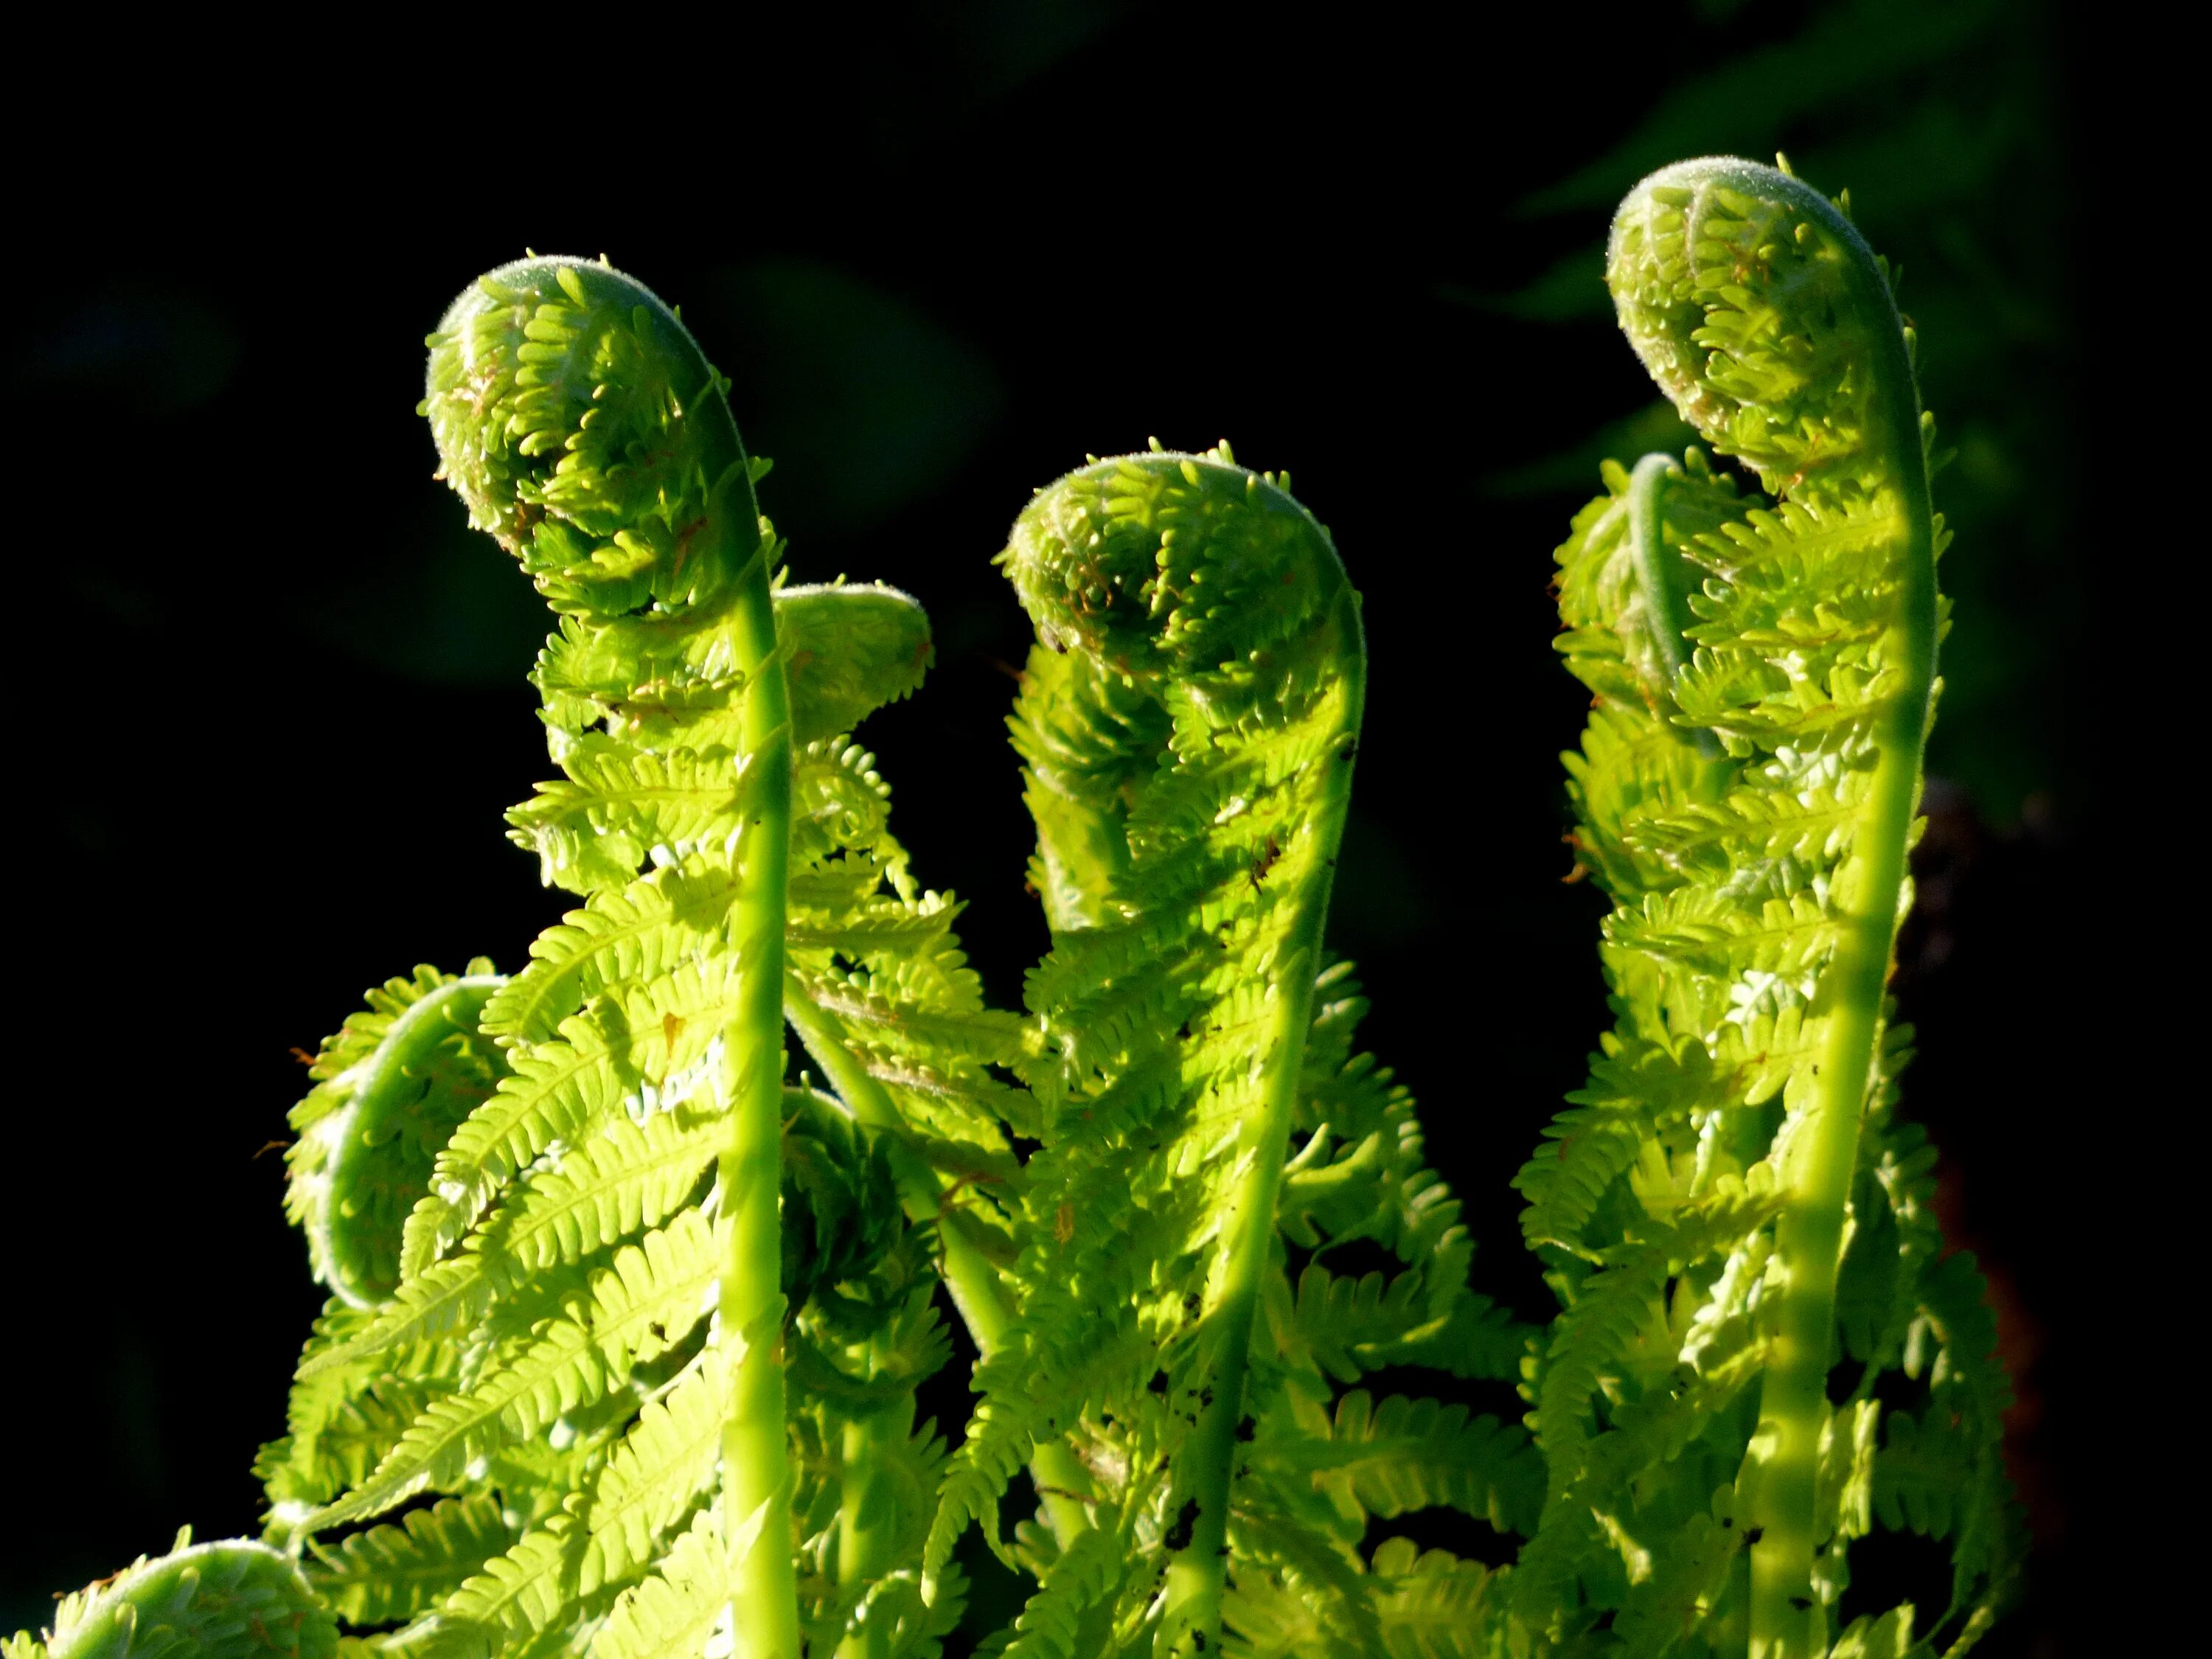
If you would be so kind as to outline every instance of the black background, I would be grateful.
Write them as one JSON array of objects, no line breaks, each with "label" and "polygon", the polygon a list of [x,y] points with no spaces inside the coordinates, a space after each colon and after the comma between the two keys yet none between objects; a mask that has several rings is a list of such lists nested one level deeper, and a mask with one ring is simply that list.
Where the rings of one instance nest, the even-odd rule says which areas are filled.
[{"label": "black background", "polygon": [[1467,1200],[1482,1285],[1542,1314],[1508,1185],[1602,1024],[1593,893],[1567,872],[1557,751],[1574,740],[1583,700],[1551,653],[1550,554],[1602,450],[1667,434],[1638,366],[1606,323],[1594,255],[1611,200],[1646,166],[1708,148],[1791,154],[1824,188],[1849,184],[1875,245],[1905,254],[1929,394],[1962,458],[1937,490],[1962,531],[1944,571],[1960,613],[1900,991],[1923,1036],[1906,1101],[1945,1151],[1948,1221],[1989,1262],[2022,1395],[2011,1447],[2038,1535],[2035,1601],[1986,1651],[2087,1654],[2114,1552],[2112,1356],[2130,1343],[2121,1237],[2143,1224],[2093,1167],[2136,1100],[2086,1010],[2127,967],[2109,932],[2141,872],[2122,837],[2124,763],[2105,732],[2122,602],[2100,587],[2089,480],[2109,436],[2086,415],[2095,176],[2112,138],[2094,28],[2063,8],[1966,6],[1932,35],[1897,3],[1553,7],[1510,21],[1360,7],[1320,22],[1261,6],[1006,4],[863,9],[814,27],[726,21],[690,33],[644,9],[574,23],[482,17],[418,40],[297,42],[191,33],[121,48],[79,30],[27,40],[9,132],[21,249],[9,267],[15,1024],[5,1159],[0,1630],[44,1620],[49,1592],[107,1571],[191,1521],[204,1538],[256,1528],[252,1449],[280,1431],[290,1360],[319,1300],[280,1210],[283,1117],[310,1050],[375,978],[484,952],[509,967],[559,908],[500,820],[546,767],[526,672],[544,622],[528,590],[437,484],[418,398],[422,336],[471,274],[532,248],[608,255],[680,304],[726,373],[797,579],[884,578],[930,606],[939,647],[932,684],[868,726],[923,878],[970,902],[963,930],[996,999],[1012,1004],[1045,935],[1022,876],[1030,839],[1001,724],[1027,632],[988,560],[1027,492],[1094,452],[1231,439],[1249,465],[1290,469],[1366,593],[1373,689],[1332,933],[1376,1000],[1365,1037],[1421,1098],[1433,1157]]}]

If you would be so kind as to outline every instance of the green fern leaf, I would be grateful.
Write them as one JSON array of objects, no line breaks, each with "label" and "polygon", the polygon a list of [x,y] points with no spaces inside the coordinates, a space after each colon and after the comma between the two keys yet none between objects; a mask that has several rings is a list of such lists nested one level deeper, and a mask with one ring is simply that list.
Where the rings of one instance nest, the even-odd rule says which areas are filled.
[{"label": "green fern leaf", "polygon": [[684,959],[718,939],[739,890],[733,872],[705,860],[695,860],[658,871],[618,889],[594,892],[589,902],[542,933],[532,946],[532,963],[485,1005],[483,1029],[495,1036],[536,1044],[555,1037],[561,1022],[611,987],[660,979]]},{"label": "green fern leaf", "polygon": [[587,1591],[608,1582],[620,1582],[653,1559],[658,1540],[684,1514],[719,1474],[720,1409],[728,1379],[721,1351],[711,1346],[678,1377],[663,1399],[647,1403],[623,1440],[614,1448],[591,1497],[587,1540],[580,1565],[579,1587]]},{"label": "green fern leaf", "polygon": [[1095,1528],[1080,1535],[1045,1573],[1036,1593],[1031,1596],[1014,1625],[1011,1638],[1002,1651],[1002,1659],[1074,1659],[1093,1644],[1084,1643],[1086,1616],[1117,1595],[1130,1564],[1126,1541],[1108,1529]]},{"label": "green fern leaf", "polygon": [[480,1012],[506,981],[480,958],[458,978],[425,966],[369,994],[369,1012],[351,1017],[338,1035],[326,1041],[310,1069],[318,1086],[289,1115],[298,1137],[288,1152],[287,1214],[307,1232],[314,1275],[354,1306],[370,1307],[387,1302],[400,1280],[401,1228],[436,1158],[455,1128],[491,1091],[507,1069],[495,1048],[477,1034]]},{"label": "green fern leaf", "polygon": [[438,1616],[447,1626],[493,1633],[494,1644],[501,1651],[519,1650],[533,1637],[565,1629],[575,1617],[574,1595],[578,1535],[569,1516],[559,1514],[526,1534],[505,1552],[490,1559],[450,1597]]},{"label": "green fern leaf", "polygon": [[1376,1404],[1364,1389],[1340,1397],[1328,1437],[1270,1448],[1267,1458],[1288,1470],[1311,1477],[1317,1488],[1336,1491],[1384,1520],[1430,1506],[1450,1506],[1506,1532],[1533,1532],[1543,1497],[1543,1466],[1522,1430],[1487,1416],[1471,1419],[1466,1407],[1392,1395]]},{"label": "green fern leaf", "polygon": [[356,1625],[374,1625],[413,1619],[457,1589],[495,1556],[503,1553],[518,1540],[495,1500],[485,1494],[474,1494],[409,1512],[399,1523],[379,1526],[348,1538],[305,1563],[308,1583],[341,1619]]},{"label": "green fern leaf", "polygon": [[652,1575],[623,1595],[588,1645],[592,1659],[693,1659],[703,1654],[718,1625],[726,1617],[728,1604],[724,1547],[716,1515],[711,1506],[702,1510]]},{"label": "green fern leaf", "polygon": [[1389,1586],[1376,1596],[1376,1613],[1383,1651],[1392,1659],[1503,1659],[1507,1650],[1498,1572],[1441,1550],[1419,1551],[1407,1540],[1389,1538],[1376,1548],[1370,1570]]}]

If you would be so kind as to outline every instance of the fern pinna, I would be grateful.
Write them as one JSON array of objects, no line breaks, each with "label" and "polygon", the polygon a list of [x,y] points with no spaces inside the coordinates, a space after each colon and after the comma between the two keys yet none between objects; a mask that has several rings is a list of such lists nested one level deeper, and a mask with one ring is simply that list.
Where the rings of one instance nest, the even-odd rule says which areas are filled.
[{"label": "fern pinna", "polygon": [[[2017,1552],[1997,1437],[2008,1393],[1972,1257],[1945,1254],[1930,1209],[1932,1150],[1894,1111],[1910,1032],[1893,1024],[1884,988],[1910,887],[1906,870],[1942,615],[1935,566],[1946,536],[1928,496],[1933,423],[1917,407],[1911,331],[1899,323],[1887,272],[1839,209],[1784,172],[1729,159],[1668,167],[1632,192],[1615,219],[1607,272],[1625,331],[1659,385],[1715,449],[1745,464],[1769,499],[1740,490],[1698,451],[1615,468],[1559,551],[1560,649],[1595,696],[1580,753],[1568,756],[1578,860],[1613,898],[1601,950],[1616,1020],[1583,1089],[1519,1178],[1526,1231],[1565,1306],[1531,1376],[1548,1485],[1540,1526],[1517,1566],[1516,1601],[1535,1639],[1556,1650],[1632,1654],[1902,1655],[1971,1645],[2010,1587]],[[1850,1542],[1878,1524],[1948,1538],[1955,1569],[1952,1600],[1916,1638],[1913,1607],[1869,1612],[1835,1635]]]},{"label": "fern pinna", "polygon": [[[1410,1100],[1349,1044],[1361,1006],[1341,967],[1323,967],[1321,935],[1358,738],[1365,668],[1358,601],[1328,536],[1276,478],[1237,467],[1225,447],[1200,456],[1158,453],[1095,462],[1038,494],[1000,556],[1038,632],[1012,722],[1040,839],[1031,879],[1044,899],[1054,947],[1027,985],[1040,1042],[1023,1061],[1041,1116],[1009,1216],[1013,1322],[975,1376],[981,1399],[967,1443],[953,1458],[925,1566],[936,1571],[971,1517],[996,1533],[996,1498],[1036,1446],[1073,1450],[1076,1471],[1007,1553],[1042,1577],[1006,1652],[1027,1656],[1199,1652],[1227,1638],[1237,1653],[1413,1651],[1474,1611],[1486,1589],[1483,1568],[1396,1540],[1364,1553],[1369,1518],[1444,1503],[1509,1528],[1534,1520],[1539,1473],[1522,1432],[1455,1406],[1335,1389],[1382,1365],[1425,1364],[1462,1375],[1510,1376],[1522,1346],[1506,1318],[1468,1289],[1468,1243],[1449,1193],[1425,1167]],[[1368,1239],[1402,1263],[1395,1276],[1334,1277],[1328,1251]]]}]

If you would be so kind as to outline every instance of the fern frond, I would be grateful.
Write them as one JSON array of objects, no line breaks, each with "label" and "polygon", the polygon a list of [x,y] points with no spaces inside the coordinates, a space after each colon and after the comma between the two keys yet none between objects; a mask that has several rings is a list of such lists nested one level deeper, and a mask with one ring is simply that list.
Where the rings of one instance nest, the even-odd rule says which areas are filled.
[{"label": "fern frond", "polygon": [[1356,1547],[1356,1535],[1334,1511],[1284,1504],[1280,1487],[1259,1480],[1241,1483],[1230,1533],[1231,1556],[1249,1608],[1273,1599],[1263,1587],[1272,1578],[1275,1588],[1305,1606],[1310,1621],[1306,1629],[1323,1651],[1373,1654],[1382,1642],[1375,1601],[1382,1585],[1365,1568]]},{"label": "fern frond", "polygon": [[622,1115],[516,1186],[507,1206],[484,1231],[483,1252],[502,1274],[520,1276],[558,1264],[576,1263],[612,1243],[658,1226],[672,1215],[695,1220],[696,1212],[681,1208],[719,1152],[720,1126],[712,1118],[682,1107],[653,1114],[640,1122]]},{"label": "fern frond", "polygon": [[1508,1650],[1498,1571],[1440,1550],[1420,1551],[1409,1540],[1394,1537],[1376,1547],[1370,1568],[1387,1586],[1376,1597],[1376,1614],[1384,1652],[1392,1659],[1502,1659]]},{"label": "fern frond", "polygon": [[708,1642],[729,1610],[724,1550],[717,1515],[711,1507],[702,1509],[653,1575],[624,1592],[591,1641],[587,1650],[593,1659],[692,1659],[705,1653]]},{"label": "fern frond", "polygon": [[678,1378],[663,1399],[647,1403],[624,1439],[614,1448],[592,1494],[588,1515],[589,1538],[580,1564],[580,1588],[587,1591],[608,1582],[620,1582],[653,1559],[657,1540],[719,1474],[720,1407],[727,1381],[723,1351],[710,1345]]},{"label": "fern frond", "polygon": [[537,1044],[555,1037],[561,1022],[609,988],[660,979],[680,962],[719,940],[740,888],[734,872],[712,860],[696,859],[649,874],[622,888],[595,892],[584,908],[570,912],[532,942],[531,963],[486,1004],[483,1028],[495,1036]]},{"label": "fern frond", "polygon": [[1487,1416],[1471,1419],[1466,1407],[1391,1395],[1376,1404],[1364,1390],[1354,1389],[1340,1398],[1328,1437],[1273,1446],[1267,1460],[1290,1472],[1310,1476],[1316,1488],[1340,1492],[1369,1513],[1386,1519],[1429,1506],[1450,1506],[1506,1532],[1532,1532],[1542,1502],[1544,1467],[1522,1430]]},{"label": "fern frond", "polygon": [[508,1051],[513,1070],[490,1097],[457,1127],[433,1169],[430,1197],[409,1217],[402,1267],[416,1272],[456,1241],[483,1211],[498,1187],[557,1141],[571,1144],[615,1115],[642,1083],[654,1082],[661,1105],[675,1104],[707,1083],[702,1066],[740,994],[734,957],[724,956],[704,961],[688,958],[665,976],[599,1000],[589,1011],[562,1021],[558,1039]]},{"label": "fern frond", "polygon": [[419,1416],[368,1476],[342,1498],[319,1508],[300,1524],[301,1533],[320,1530],[386,1511],[427,1488],[452,1488],[461,1481],[469,1465],[501,1441],[528,1437],[549,1425],[562,1411],[599,1398],[607,1380],[586,1328],[570,1320],[554,1321],[533,1345],[508,1364],[495,1364],[465,1393],[440,1398]]},{"label": "fern frond", "polygon": [[920,685],[934,656],[927,617],[912,596],[880,583],[848,585],[841,580],[837,584],[783,587],[775,595],[778,635],[787,656],[795,740],[801,745],[850,731],[877,708],[908,696]]},{"label": "fern frond", "polygon": [[[1364,1005],[1343,968],[1323,963],[1316,933],[1358,709],[1359,642],[1340,568],[1323,537],[1223,449],[1201,457],[1161,453],[1098,463],[1043,492],[1018,524],[1005,559],[1038,632],[1012,724],[1040,841],[1034,872],[1054,942],[1024,987],[1042,1041],[1014,1060],[1043,1109],[1008,1218],[1018,1315],[1003,1352],[982,1366],[969,1445],[952,1460],[927,1561],[939,1559],[970,1519],[989,1520],[1005,1477],[1027,1448],[1062,1435],[1084,1452],[1085,1503],[1145,1506],[1136,1546],[1166,1571],[1158,1647],[1179,1655],[1215,1639],[1226,1548],[1261,1551],[1237,1617],[1256,1632],[1269,1595],[1307,1611],[1287,1625],[1345,1651],[1373,1651],[1372,1586],[1330,1500],[1281,1460],[1322,1456],[1328,1425],[1298,1426],[1329,1377],[1409,1363],[1473,1376],[1516,1374],[1529,1336],[1466,1283],[1472,1249],[1451,1192],[1428,1168],[1408,1094],[1350,1044]],[[1371,1241],[1402,1268],[1340,1281],[1322,1264],[1332,1250]],[[1282,1274],[1285,1246],[1310,1255],[1297,1295]],[[1040,1406],[1065,1397],[1089,1401],[1079,1419]],[[1511,1506],[1534,1521],[1535,1485]],[[1073,1517],[1053,1513],[1063,1550]]]},{"label": "fern frond", "polygon": [[887,1659],[939,1659],[945,1638],[957,1630],[967,1605],[967,1584],[957,1565],[941,1573],[933,1601],[924,1598],[917,1574],[908,1569],[888,1573],[871,1585],[853,1613],[851,1632]]},{"label": "fern frond", "polygon": [[288,1401],[288,1435],[262,1449],[254,1471],[268,1489],[272,1524],[281,1528],[365,1478],[431,1401],[452,1390],[457,1382],[461,1356],[457,1344],[423,1344],[394,1362],[351,1346],[377,1323],[377,1316],[334,1297],[316,1322],[301,1360],[301,1374]]},{"label": "fern frond", "polygon": [[599,1401],[610,1387],[623,1382],[639,1355],[652,1357],[678,1341],[707,1311],[720,1278],[717,1255],[724,1242],[696,1211],[687,1211],[664,1233],[648,1235],[593,1278],[589,1304],[579,1316],[548,1321],[512,1360],[491,1360],[463,1392],[439,1400],[421,1414],[371,1474],[344,1498],[325,1507],[304,1522],[302,1530],[314,1530],[380,1512],[428,1486],[449,1486],[468,1465],[501,1443],[532,1439],[564,1414]]},{"label": "fern frond", "polygon": [[1053,1563],[1013,1626],[1012,1638],[1002,1650],[1002,1659],[1076,1659],[1085,1644],[1081,1641],[1086,1615],[1116,1595],[1130,1565],[1126,1540],[1108,1528],[1097,1528],[1083,1534]]},{"label": "fern frond", "polygon": [[374,1527],[313,1554],[304,1565],[309,1583],[340,1618],[354,1625],[376,1625],[413,1619],[445,1597],[518,1540],[495,1498],[479,1492],[411,1511],[400,1522]]},{"label": "fern frond", "polygon": [[1345,1383],[1386,1366],[1415,1364],[1432,1367],[1461,1378],[1516,1379],[1535,1332],[1505,1309],[1465,1286],[1466,1256],[1455,1251],[1449,1260],[1386,1277],[1378,1270],[1354,1279],[1334,1274],[1314,1262],[1302,1270],[1279,1342],[1288,1352],[1301,1352],[1328,1376]]},{"label": "fern frond", "polygon": [[1279,1581],[1276,1575],[1241,1561],[1232,1561],[1223,1601],[1222,1652],[1232,1659],[1355,1659],[1362,1650],[1327,1626],[1310,1598]]},{"label": "fern frond", "polygon": [[489,1632],[497,1649],[519,1648],[534,1636],[565,1629],[576,1616],[574,1584],[578,1536],[569,1516],[558,1514],[490,1559],[454,1592],[437,1615],[447,1624]]},{"label": "fern frond", "polygon": [[[1677,1652],[1717,1632],[1783,1659],[1826,1652],[1849,1542],[1883,1515],[1869,1393],[1882,1370],[1916,1364],[1913,1333],[1944,1325],[1932,1310],[1957,1280],[1959,1328],[1975,1324],[1972,1269],[1939,1270],[1920,1139],[1889,1123],[1903,1048],[1881,994],[1909,886],[1905,866],[1943,609],[1934,576],[1945,532],[1928,502],[1927,432],[1886,271],[1838,210],[1784,173],[1718,158],[1667,168],[1632,191],[1616,217],[1607,273],[1625,332],[1663,391],[1716,449],[1747,465],[1770,499],[1730,484],[1701,451],[1604,469],[1607,494],[1580,514],[1559,555],[1562,653],[1596,699],[1581,754],[1569,760],[1577,857],[1614,900],[1601,953],[1618,1023],[1543,1149],[1521,1173],[1525,1230],[1566,1305],[1528,1379],[1549,1479],[1544,1515],[1511,1579],[1514,1612],[1542,1642],[1564,1645],[1603,1620],[1623,1654]],[[2008,1575],[2002,1548],[1960,1552],[1958,1617]],[[1901,1641],[1903,1625],[1861,1622],[1846,1644]],[[1838,1349],[1863,1363],[1850,1384],[1831,1383],[1828,1356]],[[2002,1490],[1958,1469],[1953,1491]],[[1996,1444],[1980,1405],[1968,1436]],[[1965,1386],[1961,1392],[1993,1403],[2002,1386]]]},{"label": "fern frond", "polygon": [[342,1370],[355,1370],[380,1356],[433,1343],[467,1330],[489,1307],[495,1283],[485,1272],[479,1254],[473,1252],[435,1264],[403,1282],[395,1301],[337,1342],[307,1351],[298,1370],[302,1382]]},{"label": "fern frond", "polygon": [[1634,1565],[1628,1569],[1629,1588],[1612,1627],[1627,1653],[1662,1655],[1693,1638],[1727,1594],[1730,1575],[1744,1542],[1742,1532],[1709,1514],[1691,1514],[1669,1528],[1652,1529],[1650,1547],[1632,1541],[1626,1546]]},{"label": "fern frond", "polygon": [[[426,1047],[483,1075],[465,1108],[394,1117],[406,1161],[378,1175],[379,1277],[337,1285],[363,1308],[329,1316],[301,1362],[289,1437],[264,1453],[273,1531],[313,1548],[356,1621],[412,1619],[378,1644],[426,1659],[694,1650],[728,1606],[738,1644],[794,1653],[799,1639],[872,1620],[874,1659],[933,1656],[963,1595],[957,1571],[919,1572],[943,1445],[912,1425],[914,1389],[951,1347],[930,1307],[937,1249],[988,1333],[1005,1326],[1000,1241],[1021,1170],[1006,1134],[1042,1127],[1039,1106],[1009,1071],[1035,1050],[1034,1027],[988,1009],[953,932],[958,902],[917,885],[888,822],[889,788],[850,732],[872,710],[914,690],[932,654],[927,622],[913,599],[883,586],[782,586],[779,542],[750,495],[766,467],[744,456],[714,375],[671,311],[605,264],[533,258],[490,274],[454,303],[434,338],[425,404],[448,480],[559,614],[534,673],[558,778],[510,817],[550,883],[584,895],[510,982],[473,963],[461,991],[429,970],[386,988],[328,1048],[301,1124],[344,1148],[362,1068],[418,1079],[402,1040],[448,1002],[456,1014]],[[781,1003],[844,1097],[781,1088]],[[330,1534],[428,1492],[447,1501],[343,1539]],[[326,1179],[320,1142],[295,1159],[304,1182]]]},{"label": "fern frond", "polygon": [[1085,1333],[1087,1341],[1054,1351],[1040,1375],[1038,1347],[1023,1334],[1013,1334],[976,1372],[973,1385],[982,1396],[969,1423],[967,1439],[947,1464],[922,1559],[925,1583],[933,1595],[956,1543],[971,1523],[982,1522],[986,1541],[1011,1566],[1012,1554],[998,1535],[998,1502],[1040,1442],[1064,1431],[1090,1401],[1129,1394],[1129,1378],[1147,1372],[1158,1352],[1157,1340],[1132,1322],[1120,1327],[1093,1328]]},{"label": "fern frond", "polygon": [[662,755],[597,732],[586,732],[561,760],[566,780],[540,785],[534,798],[507,812],[511,840],[539,856],[545,882],[587,895],[629,884],[654,848],[669,848],[679,857],[731,835],[743,811],[735,764],[727,751],[678,749]]}]

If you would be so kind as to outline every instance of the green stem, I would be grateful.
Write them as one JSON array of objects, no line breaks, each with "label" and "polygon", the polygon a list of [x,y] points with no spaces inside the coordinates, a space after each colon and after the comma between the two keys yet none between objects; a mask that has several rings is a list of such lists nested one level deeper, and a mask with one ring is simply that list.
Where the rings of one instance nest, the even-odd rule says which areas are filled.
[{"label": "green stem", "polygon": [[741,453],[737,451],[712,513],[713,531],[739,559],[750,546],[730,622],[737,662],[747,676],[740,734],[750,779],[735,853],[740,886],[731,930],[742,971],[738,1006],[724,1034],[722,1082],[732,1115],[731,1137],[720,1163],[721,1201],[732,1224],[731,1241],[720,1284],[720,1339],[735,1346],[736,1361],[723,1431],[723,1522],[729,1550],[735,1653],[742,1659],[800,1659],[801,1647],[791,1529],[781,1332],[786,1304],[781,1289],[779,1187],[784,1060],[781,1010],[792,761],[786,672],[776,649],[771,596]]},{"label": "green stem", "polygon": [[1845,220],[1814,191],[1802,191],[1843,248],[1852,300],[1869,321],[1879,440],[1905,531],[1899,615],[1885,640],[1885,656],[1905,677],[1875,738],[1878,760],[1836,900],[1846,920],[1835,957],[1820,986],[1817,1006],[1827,1018],[1805,1121],[1796,1131],[1784,1172],[1787,1200],[1776,1230],[1781,1283],[1772,1305],[1770,1354],[1748,1464],[1747,1527],[1759,1529],[1751,1551],[1750,1659],[1814,1659],[1826,1650],[1826,1617],[1813,1590],[1819,1440],[1828,1413],[1826,1383],[1835,1336],[1835,1291],[1859,1137],[1907,869],[1906,852],[1933,689],[1937,627],[1934,525],[1915,385],[1900,324],[1873,255]]},{"label": "green stem", "polygon": [[[934,1219],[939,1224],[944,1278],[981,1358],[989,1358],[1013,1321],[996,1269],[967,1235],[960,1212],[942,1203],[942,1180],[902,1143],[894,1140],[894,1158],[906,1211],[914,1219]],[[788,984],[783,1011],[805,1048],[861,1122],[899,1134],[908,1128],[895,1103],[854,1051],[836,1016],[817,1006],[794,980]],[[1082,1494],[1092,1489],[1088,1472],[1064,1441],[1038,1444],[1030,1467],[1048,1521],[1063,1549],[1091,1524]]]},{"label": "green stem", "polygon": [[1218,1291],[1205,1317],[1216,1347],[1206,1384],[1212,1389],[1185,1450],[1191,1516],[1188,1542],[1170,1559],[1157,1652],[1182,1655],[1218,1650],[1230,1498],[1255,1319],[1276,1231],[1276,1206],[1302,1070],[1333,878],[1350,794],[1352,740],[1358,735],[1364,703],[1365,664],[1356,598],[1346,586],[1332,621],[1349,647],[1337,690],[1342,700],[1339,737],[1325,751],[1319,801],[1283,859],[1299,872],[1294,921],[1273,966],[1261,1091],[1239,1126],[1237,1177]]},{"label": "green stem", "polygon": [[[836,1566],[837,1581],[842,1588],[866,1589],[879,1581],[896,1563],[896,1516],[884,1455],[887,1448],[904,1441],[910,1427],[912,1411],[910,1396],[903,1413],[894,1406],[857,1418],[844,1425],[841,1449],[842,1473]],[[837,1659],[888,1659],[894,1629],[890,1620],[881,1618],[866,1621],[840,1642]],[[870,1346],[870,1374],[873,1373],[875,1350]]]}]

